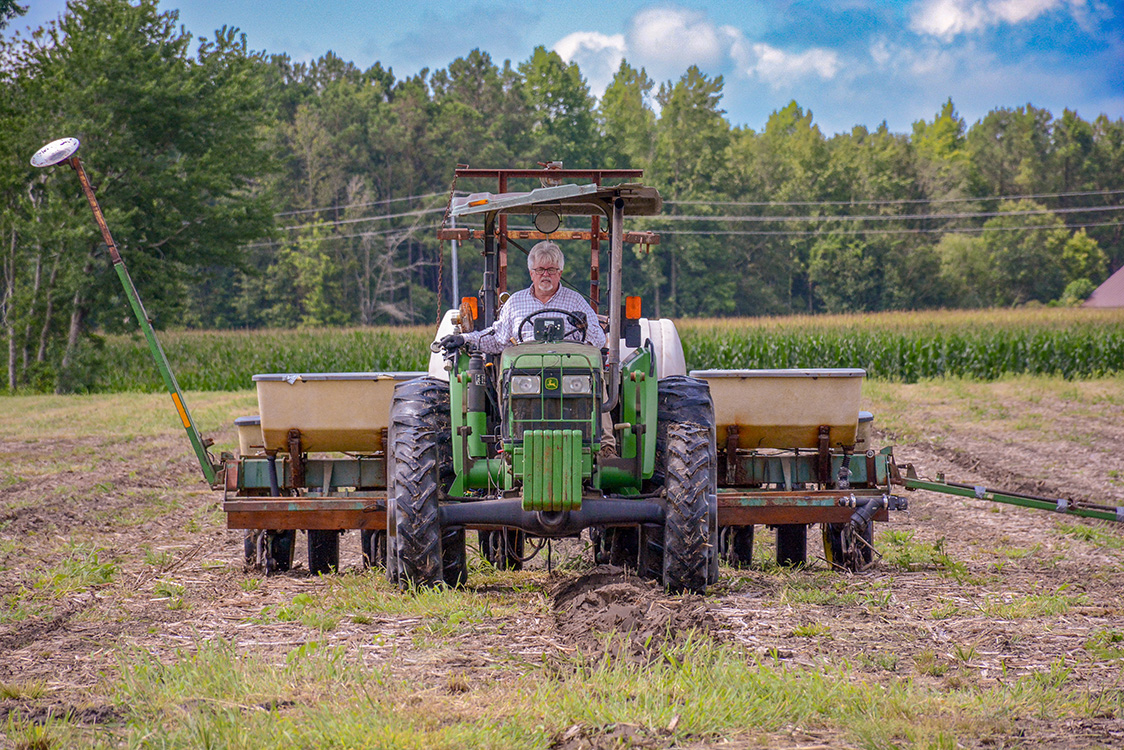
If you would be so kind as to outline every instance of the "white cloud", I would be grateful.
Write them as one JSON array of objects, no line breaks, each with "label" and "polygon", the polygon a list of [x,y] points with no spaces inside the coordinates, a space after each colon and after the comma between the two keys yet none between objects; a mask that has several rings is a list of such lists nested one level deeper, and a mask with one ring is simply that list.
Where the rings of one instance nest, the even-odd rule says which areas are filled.
[{"label": "white cloud", "polygon": [[639,58],[662,67],[684,70],[691,65],[710,67],[720,64],[729,53],[731,41],[728,27],[719,28],[701,12],[675,7],[659,7],[640,11],[633,17],[627,34],[629,50]]},{"label": "white cloud", "polygon": [[994,0],[988,4],[997,17],[1008,23],[1014,24],[1035,19],[1044,13],[1061,5],[1061,0]]},{"label": "white cloud", "polygon": [[816,76],[827,81],[834,78],[840,67],[839,56],[833,51],[820,48],[814,48],[801,53],[789,53],[763,43],[752,44],[752,52],[756,59],[745,71],[769,83],[775,89],[790,85],[797,80],[809,76]]},{"label": "white cloud", "polygon": [[576,62],[587,80],[592,94],[599,96],[610,83],[627,50],[624,34],[607,35],[596,32],[583,31],[571,33],[554,44],[553,48],[566,63]]},{"label": "white cloud", "polygon": [[[940,38],[947,41],[962,33],[968,33],[1003,24],[1017,24],[1034,20],[1041,16],[1062,6],[1066,0],[923,0],[914,8],[909,27],[920,33]],[[1085,12],[1085,0],[1069,0],[1071,11],[1077,17]]]},{"label": "white cloud", "polygon": [[715,24],[704,13],[675,6],[661,6],[641,10],[632,17],[626,34],[612,36],[590,31],[575,32],[559,40],[553,47],[564,60],[578,62],[594,94],[602,92],[624,57],[636,67],[644,67],[658,79],[679,76],[693,64],[710,74],[732,67],[742,76],[755,78],[775,88],[787,86],[800,79],[814,77],[826,80],[833,79],[841,68],[839,55],[830,49],[814,48],[799,52],[792,52],[747,39],[741,30],[732,26]]}]

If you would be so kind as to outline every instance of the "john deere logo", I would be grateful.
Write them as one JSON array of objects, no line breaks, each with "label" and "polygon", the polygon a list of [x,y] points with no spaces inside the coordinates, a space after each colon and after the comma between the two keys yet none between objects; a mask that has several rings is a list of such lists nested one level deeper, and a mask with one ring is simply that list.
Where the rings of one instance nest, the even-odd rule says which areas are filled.
[{"label": "john deere logo", "polygon": [[559,382],[557,378],[552,377],[548,377],[545,381],[545,388],[548,390],[557,390],[559,387]]}]

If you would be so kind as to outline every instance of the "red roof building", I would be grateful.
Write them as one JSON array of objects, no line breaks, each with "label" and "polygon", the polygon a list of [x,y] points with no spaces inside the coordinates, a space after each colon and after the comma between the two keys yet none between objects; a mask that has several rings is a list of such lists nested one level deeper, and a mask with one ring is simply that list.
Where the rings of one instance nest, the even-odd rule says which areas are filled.
[{"label": "red roof building", "polygon": [[1093,292],[1083,305],[1084,307],[1107,308],[1113,308],[1124,307],[1124,266],[1113,274]]}]

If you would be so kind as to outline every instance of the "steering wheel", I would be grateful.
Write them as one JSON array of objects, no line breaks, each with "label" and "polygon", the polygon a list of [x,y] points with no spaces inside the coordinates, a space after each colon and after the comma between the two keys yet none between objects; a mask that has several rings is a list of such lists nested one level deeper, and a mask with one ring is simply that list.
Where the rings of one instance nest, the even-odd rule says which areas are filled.
[{"label": "steering wheel", "polygon": [[518,343],[523,343],[523,327],[536,317],[548,314],[562,315],[567,318],[575,329],[563,335],[563,339],[578,331],[581,335],[580,343],[588,343],[588,322],[584,315],[572,311],[555,308],[544,308],[532,312],[523,318],[516,330],[517,339]]}]

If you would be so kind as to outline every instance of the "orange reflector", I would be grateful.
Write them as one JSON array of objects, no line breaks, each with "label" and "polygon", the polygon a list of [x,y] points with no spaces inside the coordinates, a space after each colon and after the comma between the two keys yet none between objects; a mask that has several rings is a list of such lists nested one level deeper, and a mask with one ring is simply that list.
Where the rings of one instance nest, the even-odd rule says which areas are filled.
[{"label": "orange reflector", "polygon": [[489,200],[485,199],[479,199],[481,200],[472,201],[467,204],[469,207],[473,207],[487,204]]},{"label": "orange reflector", "polygon": [[185,429],[191,429],[191,423],[188,417],[184,406],[180,398],[178,393],[173,393],[172,398],[175,406],[178,412]]},{"label": "orange reflector", "polygon": [[625,300],[625,318],[631,320],[639,320],[641,317],[641,297],[637,296],[627,296]]},{"label": "orange reflector", "polygon": [[478,299],[474,296],[466,296],[462,298],[461,310],[467,309],[473,320],[478,319]]}]

